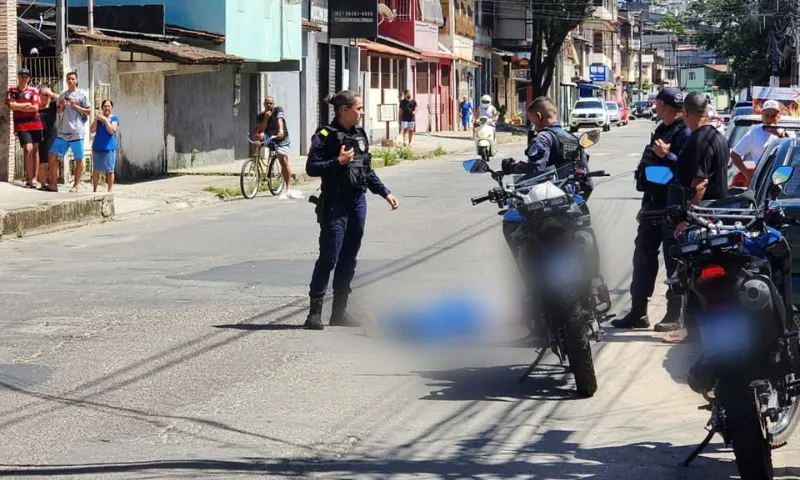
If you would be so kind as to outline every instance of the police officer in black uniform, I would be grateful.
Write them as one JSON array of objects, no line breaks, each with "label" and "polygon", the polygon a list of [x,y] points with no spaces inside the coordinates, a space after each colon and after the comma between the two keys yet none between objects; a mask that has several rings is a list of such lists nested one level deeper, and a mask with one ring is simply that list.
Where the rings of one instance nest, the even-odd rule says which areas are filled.
[{"label": "police officer in black uniform", "polygon": [[[656,113],[661,121],[652,135],[650,144],[646,146],[640,162],[635,173],[636,187],[638,191],[643,192],[642,210],[659,210],[665,208],[667,201],[667,191],[665,187],[647,182],[644,176],[644,169],[648,166],[658,165],[670,167],[675,175],[678,175],[678,156],[692,133],[682,117],[684,95],[678,88],[666,87],[658,94],[656,101]],[[611,322],[614,327],[627,329],[636,328],[648,328],[650,324],[647,311],[649,298],[653,295],[659,267],[658,256],[660,246],[663,252],[667,277],[672,277],[677,264],[669,255],[669,249],[674,244],[673,227],[640,219],[635,244],[632,280],[630,288],[632,299],[632,310],[624,317]],[[653,329],[662,332],[680,329],[681,300],[679,296],[667,290],[667,307],[665,316]]]},{"label": "police officer in black uniform", "polygon": [[[588,157],[576,137],[563,129],[558,120],[558,112],[554,103],[546,97],[538,97],[530,105],[527,112],[529,121],[536,127],[536,134],[529,137],[529,144],[526,150],[527,162],[517,162],[512,158],[502,159],[501,166],[504,174],[519,174],[529,176],[534,175],[550,166],[559,168],[577,160],[584,168],[588,168]],[[593,184],[591,178],[586,178],[582,188],[584,196],[587,200],[593,189]]]},{"label": "police officer in black uniform", "polygon": [[332,123],[317,130],[312,139],[305,172],[311,177],[322,177],[321,196],[312,200],[317,206],[317,214],[321,229],[319,239],[320,253],[313,272],[309,294],[311,301],[310,310],[304,328],[315,330],[323,330],[322,318],[323,298],[327,291],[331,271],[335,268],[333,282],[334,294],[330,326],[356,326],[357,322],[347,314],[346,309],[365,225],[366,211],[366,189],[383,197],[394,211],[398,206],[398,201],[383,184],[372,167],[367,134],[360,126],[363,109],[362,98],[350,91],[342,91],[328,98],[328,103],[334,106],[335,117]]}]

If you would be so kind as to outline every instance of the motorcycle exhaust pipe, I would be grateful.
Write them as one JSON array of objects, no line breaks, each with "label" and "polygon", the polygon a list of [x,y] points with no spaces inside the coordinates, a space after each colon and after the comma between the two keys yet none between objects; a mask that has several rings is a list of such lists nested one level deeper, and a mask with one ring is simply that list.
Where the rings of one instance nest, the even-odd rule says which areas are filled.
[{"label": "motorcycle exhaust pipe", "polygon": [[757,310],[772,309],[773,305],[770,287],[764,281],[756,279],[749,279],[742,286],[739,293],[739,299],[744,307],[750,310]]}]

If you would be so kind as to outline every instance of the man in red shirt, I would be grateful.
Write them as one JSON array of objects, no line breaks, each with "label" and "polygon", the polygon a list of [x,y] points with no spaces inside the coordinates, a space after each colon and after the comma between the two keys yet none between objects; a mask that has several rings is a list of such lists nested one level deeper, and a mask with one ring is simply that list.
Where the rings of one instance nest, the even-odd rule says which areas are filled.
[{"label": "man in red shirt", "polygon": [[13,112],[14,130],[24,151],[25,163],[26,186],[30,188],[36,188],[34,181],[37,175],[39,160],[38,150],[42,137],[42,131],[43,127],[39,116],[40,98],[38,90],[29,85],[30,77],[30,71],[21,67],[18,71],[18,85],[8,90],[6,103]]}]

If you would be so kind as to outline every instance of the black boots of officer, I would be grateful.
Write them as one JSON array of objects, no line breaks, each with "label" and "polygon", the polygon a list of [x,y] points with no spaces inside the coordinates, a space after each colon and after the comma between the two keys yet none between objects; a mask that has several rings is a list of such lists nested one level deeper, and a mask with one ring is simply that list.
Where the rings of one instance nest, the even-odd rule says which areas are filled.
[{"label": "black boots of officer", "polygon": [[674,294],[671,290],[667,290],[666,297],[667,301],[666,312],[662,320],[653,327],[656,332],[670,332],[678,330],[681,328],[681,296]]},{"label": "black boots of officer", "polygon": [[632,329],[636,328],[640,329],[649,328],[650,324],[648,314],[648,299],[645,297],[632,297],[632,303],[631,310],[627,315],[620,319],[612,320],[611,325],[617,328],[624,329]]},{"label": "black boots of officer", "polygon": [[[356,327],[360,325],[347,311],[348,295],[339,295],[334,295],[332,308],[332,312],[329,323],[330,326]],[[303,328],[311,330],[323,330],[324,326],[322,322],[323,298],[312,298],[310,304],[310,310]]]},{"label": "black boots of officer", "polygon": [[359,326],[359,322],[347,312],[348,295],[338,294],[340,295],[334,294],[331,317],[329,322],[329,326],[355,327]]},{"label": "black boots of officer", "polygon": [[310,303],[310,310],[303,328],[311,330],[323,330],[324,328],[322,321],[323,298],[311,298]]}]

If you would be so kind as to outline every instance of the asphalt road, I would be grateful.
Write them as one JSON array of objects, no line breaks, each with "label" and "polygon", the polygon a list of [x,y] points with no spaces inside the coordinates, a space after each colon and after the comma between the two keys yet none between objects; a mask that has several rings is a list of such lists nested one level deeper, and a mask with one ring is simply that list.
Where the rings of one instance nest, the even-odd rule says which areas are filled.
[{"label": "asphalt road", "polygon": [[[367,233],[359,264],[358,295],[378,318],[450,294],[464,295],[496,307],[496,332],[468,348],[413,348],[337,327],[314,333],[297,328],[305,317],[307,285],[317,252],[317,228],[310,204],[266,197],[162,216],[118,222],[0,244],[0,276],[3,286],[0,304],[0,476],[22,478],[367,478],[728,479],[736,474],[731,453],[716,440],[689,469],[677,465],[703,437],[707,415],[696,408],[703,402],[685,386],[686,350],[661,343],[655,334],[608,331],[606,341],[593,348],[601,388],[593,399],[574,398],[572,382],[548,355],[545,367],[522,385],[516,381],[535,353],[512,343],[515,276],[494,209],[488,203],[473,208],[468,199],[492,187],[489,176],[465,174],[461,156],[414,163],[378,171],[402,203],[395,213],[378,197],[370,197]],[[606,134],[592,150],[592,165],[613,175],[599,181],[590,205],[601,244],[604,272],[618,312],[627,309],[635,215],[639,201],[630,174],[653,123],[635,122]],[[797,441],[775,453],[780,478],[799,477]],[[658,318],[661,308],[657,300],[650,313]],[[519,153],[504,149],[497,158]]]}]

